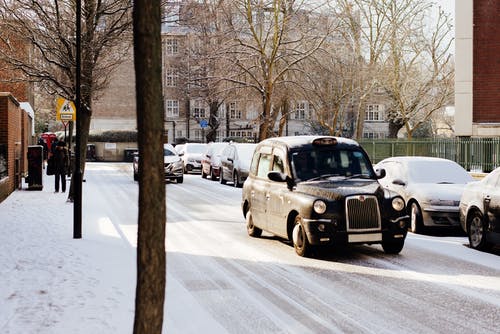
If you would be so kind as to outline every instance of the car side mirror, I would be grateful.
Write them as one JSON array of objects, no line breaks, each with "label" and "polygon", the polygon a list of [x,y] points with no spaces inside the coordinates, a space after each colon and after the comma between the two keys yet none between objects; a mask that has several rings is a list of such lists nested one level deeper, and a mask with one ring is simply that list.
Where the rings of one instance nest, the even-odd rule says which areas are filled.
[{"label": "car side mirror", "polygon": [[289,189],[292,189],[294,185],[293,179],[290,178],[287,174],[275,171],[270,171],[267,176],[271,181],[280,182],[286,182]]},{"label": "car side mirror", "polygon": [[386,175],[386,170],[382,168],[378,170],[376,170],[376,177],[377,179],[381,179],[385,177]]},{"label": "car side mirror", "polygon": [[392,183],[396,185],[405,186],[406,184],[403,180],[399,179],[394,179]]},{"label": "car side mirror", "polygon": [[232,163],[234,162],[234,159],[230,158],[227,159],[227,160]]}]

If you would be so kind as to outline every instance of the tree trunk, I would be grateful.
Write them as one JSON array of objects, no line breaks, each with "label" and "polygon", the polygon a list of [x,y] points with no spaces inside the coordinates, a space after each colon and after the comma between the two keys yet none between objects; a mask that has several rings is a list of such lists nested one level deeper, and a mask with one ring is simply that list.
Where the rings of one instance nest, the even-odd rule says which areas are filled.
[{"label": "tree trunk", "polygon": [[399,130],[404,126],[401,124],[390,121],[389,124],[389,129],[388,138],[397,138],[397,137]]},{"label": "tree trunk", "polygon": [[134,4],[133,18],[134,22],[134,51],[136,82],[137,114],[139,158],[139,207],[137,257],[137,278],[134,327],[134,334],[153,333],[162,333],[166,278],[165,229],[166,217],[165,194],[163,162],[163,145],[162,140],[164,119],[162,95],[161,66],[161,10],[160,1],[136,0]]}]

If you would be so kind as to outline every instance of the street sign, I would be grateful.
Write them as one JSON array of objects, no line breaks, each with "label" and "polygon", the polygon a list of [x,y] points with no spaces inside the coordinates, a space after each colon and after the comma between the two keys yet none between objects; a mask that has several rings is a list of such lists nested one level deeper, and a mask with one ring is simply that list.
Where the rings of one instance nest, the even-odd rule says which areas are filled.
[{"label": "street sign", "polygon": [[73,102],[60,97],[60,98],[57,99],[56,106],[56,119],[59,121],[75,121],[76,119],[76,108]]},{"label": "street sign", "polygon": [[204,119],[201,119],[199,123],[201,128],[206,128],[208,125],[208,121]]}]

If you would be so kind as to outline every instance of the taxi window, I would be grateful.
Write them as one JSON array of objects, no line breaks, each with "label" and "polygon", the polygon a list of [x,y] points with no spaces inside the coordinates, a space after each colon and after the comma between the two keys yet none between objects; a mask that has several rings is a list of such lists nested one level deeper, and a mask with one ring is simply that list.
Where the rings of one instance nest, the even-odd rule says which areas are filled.
[{"label": "taxi window", "polygon": [[257,176],[267,178],[267,174],[268,174],[270,170],[271,164],[272,155],[270,154],[260,154],[257,171]]},{"label": "taxi window", "polygon": [[274,156],[273,169],[271,170],[279,172],[284,173],[285,171],[284,163],[281,157],[276,155]]}]

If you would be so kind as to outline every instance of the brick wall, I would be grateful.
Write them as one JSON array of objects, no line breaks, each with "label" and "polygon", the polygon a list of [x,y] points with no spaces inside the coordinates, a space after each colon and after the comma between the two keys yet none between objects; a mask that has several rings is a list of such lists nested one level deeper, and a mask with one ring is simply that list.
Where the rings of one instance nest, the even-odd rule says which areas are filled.
[{"label": "brick wall", "polygon": [[[26,153],[27,147],[23,144],[28,142],[29,139],[23,137],[23,124],[30,124],[24,120],[23,122],[23,113],[25,112],[20,109],[18,101],[9,93],[0,93],[0,144],[5,144],[7,147],[8,176],[0,180],[0,202],[4,199],[13,191],[21,185],[21,178],[23,171],[22,169],[26,158]],[[28,128],[24,133],[30,133]]]},{"label": "brick wall", "polygon": [[474,38],[473,45],[474,49],[473,54],[474,61],[473,70],[473,123],[500,123],[500,1],[482,0],[474,0],[474,15],[473,19],[474,25],[473,32]]}]

